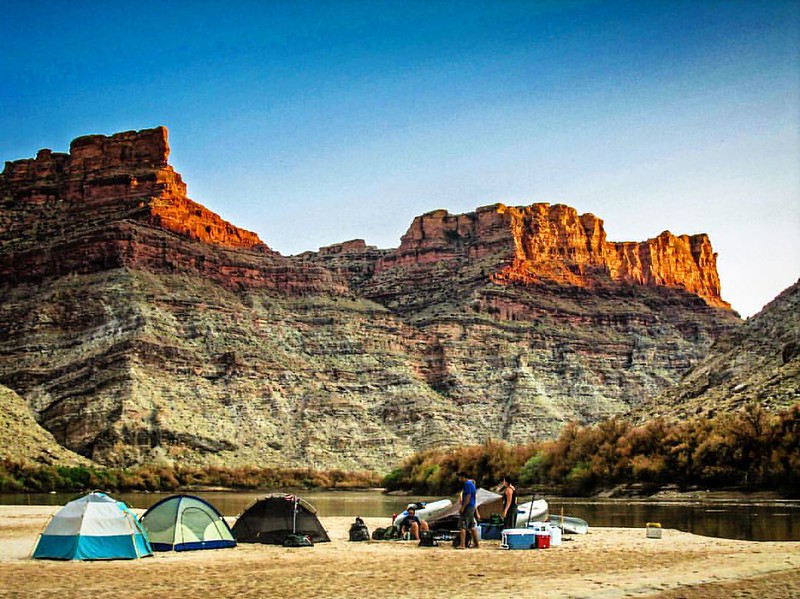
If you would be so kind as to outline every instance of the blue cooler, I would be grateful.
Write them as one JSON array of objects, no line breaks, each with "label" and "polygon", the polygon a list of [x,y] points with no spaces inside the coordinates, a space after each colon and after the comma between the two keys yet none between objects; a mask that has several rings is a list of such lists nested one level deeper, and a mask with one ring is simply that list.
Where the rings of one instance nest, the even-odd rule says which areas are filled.
[{"label": "blue cooler", "polygon": [[526,528],[516,528],[514,529],[507,529],[502,531],[502,539],[501,548],[512,550],[531,549],[535,548],[536,539],[534,530]]}]

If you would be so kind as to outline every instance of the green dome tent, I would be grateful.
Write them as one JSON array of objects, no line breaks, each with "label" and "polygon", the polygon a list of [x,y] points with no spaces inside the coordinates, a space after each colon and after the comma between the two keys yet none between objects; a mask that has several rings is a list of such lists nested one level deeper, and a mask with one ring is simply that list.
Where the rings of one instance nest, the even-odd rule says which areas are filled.
[{"label": "green dome tent", "polygon": [[315,508],[305,500],[294,495],[270,494],[252,501],[237,519],[232,529],[234,535],[238,542],[270,544],[283,544],[288,536],[295,534],[309,537],[314,543],[331,541],[317,516]]},{"label": "green dome tent", "polygon": [[187,495],[173,495],[162,500],[150,507],[141,518],[141,523],[148,535],[152,548],[156,551],[184,551],[232,547],[237,546],[229,526],[214,506],[198,497]]}]

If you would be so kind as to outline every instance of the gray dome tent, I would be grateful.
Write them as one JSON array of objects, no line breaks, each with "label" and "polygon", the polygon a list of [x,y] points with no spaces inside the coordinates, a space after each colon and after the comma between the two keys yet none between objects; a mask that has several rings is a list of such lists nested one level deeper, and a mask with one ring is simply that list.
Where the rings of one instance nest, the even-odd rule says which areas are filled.
[{"label": "gray dome tent", "polygon": [[181,551],[235,547],[236,543],[229,527],[218,511],[209,503],[198,497],[180,494],[168,497],[151,506],[141,517],[141,522],[151,541],[154,551]]},{"label": "gray dome tent", "polygon": [[288,536],[294,534],[308,536],[314,543],[331,541],[317,516],[315,508],[305,500],[294,495],[278,494],[269,494],[252,501],[237,519],[232,529],[234,536],[239,543],[283,544]]}]

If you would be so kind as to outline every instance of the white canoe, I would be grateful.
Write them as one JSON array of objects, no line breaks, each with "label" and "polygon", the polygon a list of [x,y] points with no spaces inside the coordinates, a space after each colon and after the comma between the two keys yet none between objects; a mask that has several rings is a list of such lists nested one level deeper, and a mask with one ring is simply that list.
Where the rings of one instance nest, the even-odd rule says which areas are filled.
[{"label": "white canoe", "polygon": [[[443,499],[431,502],[421,502],[422,507],[416,508],[416,515],[421,519],[419,520],[427,521],[438,516],[448,509],[453,505],[451,499]],[[404,510],[403,512],[397,515],[393,522],[394,525],[400,527],[408,514],[408,510]]]},{"label": "white canoe", "polygon": [[564,516],[563,521],[561,517],[557,515],[550,515],[550,522],[555,526],[561,527],[566,534],[587,534],[589,527],[588,523],[584,520],[578,517]]},{"label": "white canoe", "polygon": [[542,521],[546,519],[548,515],[548,505],[546,500],[542,499],[518,505],[516,525],[519,528],[524,528],[528,522]]}]

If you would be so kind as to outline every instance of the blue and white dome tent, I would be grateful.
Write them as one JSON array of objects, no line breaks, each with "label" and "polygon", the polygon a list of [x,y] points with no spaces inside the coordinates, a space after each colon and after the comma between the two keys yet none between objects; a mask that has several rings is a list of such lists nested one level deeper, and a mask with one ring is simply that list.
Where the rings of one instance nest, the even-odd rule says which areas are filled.
[{"label": "blue and white dome tent", "polygon": [[136,516],[124,502],[118,501],[101,492],[92,492],[67,504],[56,513],[43,530],[32,556],[35,559],[90,560],[125,559],[134,559],[153,555],[150,543]]}]

